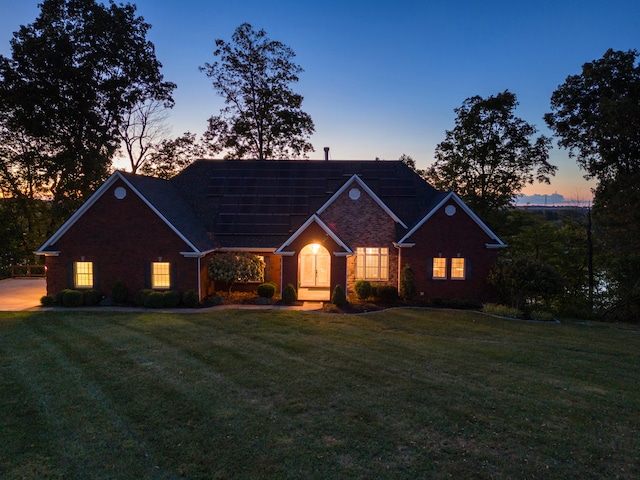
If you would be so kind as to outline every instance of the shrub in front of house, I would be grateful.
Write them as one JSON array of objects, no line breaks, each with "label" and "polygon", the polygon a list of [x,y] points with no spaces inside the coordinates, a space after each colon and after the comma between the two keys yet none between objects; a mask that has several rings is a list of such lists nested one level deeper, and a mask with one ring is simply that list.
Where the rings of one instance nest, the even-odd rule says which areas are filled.
[{"label": "shrub in front of house", "polygon": [[212,306],[216,306],[223,305],[224,303],[224,299],[222,296],[218,295],[211,297],[208,303]]},{"label": "shrub in front of house", "polygon": [[342,286],[338,284],[335,288],[332,295],[331,302],[335,305],[339,307],[343,307],[347,304],[347,300],[345,292]]},{"label": "shrub in front of house", "polygon": [[198,293],[194,290],[188,290],[183,293],[182,298],[182,303],[185,307],[190,308],[194,308],[198,306],[199,302],[199,298]]},{"label": "shrub in front of house", "polygon": [[282,298],[282,302],[287,305],[291,305],[295,303],[297,300],[297,293],[294,287],[291,283],[290,283],[285,286],[285,287],[283,291]]},{"label": "shrub in front of house", "polygon": [[354,289],[359,300],[365,300],[371,296],[373,291],[372,286],[370,282],[366,280],[357,280],[354,286]]},{"label": "shrub in front of house", "polygon": [[144,307],[149,308],[162,308],[165,306],[164,301],[164,293],[157,291],[153,291],[147,295],[144,303]]},{"label": "shrub in front of house", "polygon": [[40,302],[42,306],[47,307],[55,305],[55,297],[50,295],[46,295],[42,297],[41,296]]},{"label": "shrub in front of house", "polygon": [[263,298],[270,299],[275,295],[276,288],[276,284],[271,282],[266,282],[258,286],[257,291],[258,296]]},{"label": "shrub in front of house", "polygon": [[395,286],[387,285],[377,285],[375,288],[375,292],[374,296],[377,301],[384,303],[392,303],[397,302],[398,298],[398,290]]},{"label": "shrub in front of house", "polygon": [[117,304],[122,304],[126,303],[128,294],[127,288],[122,281],[117,281],[113,287],[111,296],[114,303]]},{"label": "shrub in front of house", "polygon": [[504,305],[500,304],[488,303],[482,305],[482,312],[492,315],[511,318],[522,318],[522,313],[519,309]]},{"label": "shrub in front of house", "polygon": [[83,306],[97,306],[100,302],[102,298],[102,294],[98,290],[94,289],[91,289],[82,291],[83,297]]},{"label": "shrub in front of house", "polygon": [[169,290],[164,292],[163,293],[163,297],[164,307],[171,308],[175,308],[179,306],[181,300],[181,296],[179,292],[174,290]]},{"label": "shrub in front of house", "polygon": [[144,289],[137,291],[134,297],[134,302],[136,305],[141,307],[145,306],[146,299],[149,295],[150,294],[154,292],[152,289]]},{"label": "shrub in front of house", "polygon": [[84,296],[82,291],[69,289],[64,289],[62,295],[62,305],[66,307],[79,307],[83,305],[84,301]]},{"label": "shrub in front of house", "polygon": [[65,291],[69,290],[70,289],[65,289],[58,292],[54,295],[54,304],[57,305],[62,306],[63,304],[63,298]]},{"label": "shrub in front of house", "polygon": [[414,298],[417,294],[417,289],[415,283],[415,275],[411,265],[407,265],[402,268],[401,274],[400,285],[400,291],[399,293],[401,298],[406,301]]}]

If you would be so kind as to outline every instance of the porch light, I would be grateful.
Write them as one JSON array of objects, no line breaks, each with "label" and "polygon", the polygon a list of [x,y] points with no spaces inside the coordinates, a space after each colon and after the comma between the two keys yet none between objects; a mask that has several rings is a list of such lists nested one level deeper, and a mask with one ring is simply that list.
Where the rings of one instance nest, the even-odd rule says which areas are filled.
[{"label": "porch light", "polygon": [[313,253],[314,255],[317,254],[320,248],[320,245],[316,243],[310,245]]}]

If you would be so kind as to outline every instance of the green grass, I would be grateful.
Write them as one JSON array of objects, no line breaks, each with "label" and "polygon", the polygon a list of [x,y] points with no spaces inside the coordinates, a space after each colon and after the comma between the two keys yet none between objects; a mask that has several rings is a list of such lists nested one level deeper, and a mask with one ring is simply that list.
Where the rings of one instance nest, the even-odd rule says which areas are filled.
[{"label": "green grass", "polygon": [[225,310],[213,313],[20,312],[0,314],[0,477],[4,479],[33,478],[147,478],[152,479],[267,478],[316,479],[337,478],[576,478],[639,478],[640,467],[640,333],[633,326],[531,323],[504,320],[471,312],[400,309],[355,316],[286,311]]}]

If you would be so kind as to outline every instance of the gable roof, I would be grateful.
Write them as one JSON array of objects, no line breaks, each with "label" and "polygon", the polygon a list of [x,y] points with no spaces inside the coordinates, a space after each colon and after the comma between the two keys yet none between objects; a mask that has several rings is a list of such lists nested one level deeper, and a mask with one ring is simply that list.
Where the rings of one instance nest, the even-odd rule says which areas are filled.
[{"label": "gable roof", "polygon": [[[330,234],[334,233],[320,220],[320,214],[350,186],[357,184],[396,222],[396,234],[400,244],[407,244],[412,234],[449,200],[453,199],[495,242],[489,246],[505,246],[500,240],[455,194],[437,191],[401,161],[223,160],[197,160],[169,181],[117,171],[35,253],[55,253],[55,243],[117,180],[121,180],[193,250],[182,254],[202,254],[216,249],[229,250],[282,250],[313,221]],[[349,247],[336,237],[335,241],[348,251]]]},{"label": "gable roof", "polygon": [[207,234],[202,228],[192,211],[172,184],[166,180],[150,177],[140,176],[119,171],[115,171],[107,180],[43,245],[35,252],[42,254],[55,252],[55,244],[82,216],[93,205],[102,197],[117,180],[122,180],[129,188],[135,194],[146,204],[192,249],[192,253],[199,253],[209,251],[214,247]]},{"label": "gable roof", "polygon": [[354,254],[353,250],[342,241],[316,214],[313,214],[305,223],[298,228],[294,234],[285,241],[274,253],[287,255],[286,247],[287,247],[307,229],[310,224],[315,223],[320,226],[321,229],[325,231],[330,238],[343,249],[343,252],[334,252],[334,254],[339,255],[344,253],[349,254]]},{"label": "gable roof", "polygon": [[466,205],[458,195],[452,191],[448,193],[418,222],[402,237],[398,243],[398,245],[408,244],[410,238],[422,225],[450,200],[452,200],[491,238],[493,243],[487,244],[488,247],[501,248],[506,246],[492,230]]},{"label": "gable roof", "polygon": [[316,213],[320,214],[327,208],[343,193],[351,186],[355,183],[361,187],[394,221],[402,225],[406,229],[407,227],[402,220],[395,215],[395,214],[358,176],[355,174],[337,191],[331,197],[323,206],[318,209]]},{"label": "gable roof", "polygon": [[182,194],[206,230],[214,234],[213,242],[220,248],[277,248],[299,229],[310,217],[325,208],[348,183],[357,181],[398,223],[403,232],[421,219],[442,194],[432,187],[400,161],[277,160],[198,160],[170,180]]}]

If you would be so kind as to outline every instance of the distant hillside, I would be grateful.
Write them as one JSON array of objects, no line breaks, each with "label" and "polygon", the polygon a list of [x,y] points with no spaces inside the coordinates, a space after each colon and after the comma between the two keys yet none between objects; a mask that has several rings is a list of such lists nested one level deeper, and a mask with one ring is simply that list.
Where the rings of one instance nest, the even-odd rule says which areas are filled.
[{"label": "distant hillside", "polygon": [[571,206],[575,207],[579,206],[584,207],[589,205],[590,200],[586,199],[566,199],[562,194],[556,193],[549,194],[520,195],[516,202],[516,206],[551,206],[549,207],[558,206]]}]

